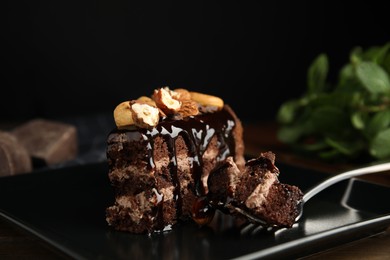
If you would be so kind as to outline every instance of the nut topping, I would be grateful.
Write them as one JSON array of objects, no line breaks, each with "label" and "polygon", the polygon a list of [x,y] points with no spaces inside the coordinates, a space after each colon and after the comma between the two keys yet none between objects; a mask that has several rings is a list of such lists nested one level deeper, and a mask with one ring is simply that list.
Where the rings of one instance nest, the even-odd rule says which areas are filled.
[{"label": "nut topping", "polygon": [[159,109],[156,107],[143,102],[137,101],[131,101],[130,109],[132,112],[132,117],[135,125],[140,127],[143,128],[148,128],[156,126],[159,122],[160,117],[159,116]]},{"label": "nut topping", "polygon": [[150,128],[155,126],[159,123],[160,119],[163,120],[167,117],[174,120],[180,120],[186,117],[198,115],[200,113],[211,113],[223,109],[224,103],[222,99],[218,97],[197,92],[191,92],[186,89],[178,88],[174,90],[170,90],[168,86],[163,88],[155,89],[151,97],[146,96],[142,96],[135,100],[122,102],[114,109],[114,119],[118,128],[125,128],[134,125],[143,128]]},{"label": "nut topping", "polygon": [[185,89],[181,88],[177,88],[179,89],[175,89],[172,91],[171,92],[172,97],[176,99],[181,101],[184,100],[191,100],[191,95],[189,91]]},{"label": "nut topping", "polygon": [[203,106],[213,106],[218,108],[218,110],[222,109],[224,105],[224,103],[222,99],[218,97],[211,95],[201,93],[197,92],[190,92],[192,100],[193,100]]},{"label": "nut topping", "polygon": [[118,128],[122,128],[127,126],[134,125],[134,122],[132,117],[132,113],[130,109],[130,101],[125,101],[116,106],[113,113],[114,115],[114,120]]},{"label": "nut topping", "polygon": [[149,97],[145,96],[142,96],[138,98],[137,101],[145,103],[152,106],[156,107],[156,103]]},{"label": "nut topping", "polygon": [[186,100],[182,100],[182,104],[181,107],[178,112],[182,117],[183,118],[190,116],[194,116],[198,114],[199,114],[198,104],[194,101],[189,99],[184,99]]},{"label": "nut topping", "polygon": [[166,88],[162,88],[154,90],[152,97],[156,104],[164,113],[168,115],[173,114],[178,111],[181,107],[181,101],[177,100],[172,97],[171,92],[168,87],[164,87]]}]

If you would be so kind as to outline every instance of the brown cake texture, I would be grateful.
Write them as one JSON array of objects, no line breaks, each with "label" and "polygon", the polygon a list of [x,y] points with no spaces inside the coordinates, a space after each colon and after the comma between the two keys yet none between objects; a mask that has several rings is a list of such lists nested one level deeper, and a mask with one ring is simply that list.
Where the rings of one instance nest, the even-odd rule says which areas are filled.
[{"label": "brown cake texture", "polygon": [[240,171],[230,156],[226,161],[222,163],[212,171],[208,180],[208,184],[210,191],[208,195],[211,204],[220,209],[241,217],[246,217],[250,220],[260,220],[265,226],[287,227],[291,227],[300,213],[299,203],[301,203],[303,195],[302,191],[296,186],[282,183],[277,179],[280,173],[279,169],[275,166],[275,154],[271,152],[266,152],[259,155],[259,157],[251,159],[246,162],[244,171]]},{"label": "brown cake texture", "polygon": [[200,225],[205,225],[210,222],[216,209],[240,217],[251,216],[262,219],[270,226],[290,227],[297,214],[297,206],[302,197],[301,191],[296,187],[280,183],[277,177],[280,171],[274,166],[275,156],[271,152],[262,154],[257,158],[246,161],[244,157],[243,125],[231,107],[218,97],[182,89],[171,90],[165,87],[155,90],[151,97],[142,97],[120,103],[114,110],[114,117],[117,127],[110,132],[107,139],[107,158],[109,169],[108,175],[115,192],[115,201],[106,210],[106,222],[116,230],[137,233],[148,233],[169,230],[179,221],[193,220]]},{"label": "brown cake texture", "polygon": [[[239,166],[243,167],[245,162],[244,158],[243,129],[240,121],[234,112],[228,105],[220,103],[218,107],[203,105],[197,102],[198,111],[196,115],[188,116],[184,113],[174,114],[161,118],[156,125],[148,127],[133,125],[115,128],[108,136],[107,154],[109,169],[109,178],[115,190],[115,203],[106,209],[106,219],[108,224],[119,230],[137,233],[147,233],[169,229],[179,220],[191,219],[194,215],[193,208],[199,204],[198,199],[205,196],[208,192],[207,181],[208,175],[218,162],[225,160],[228,156],[232,156]],[[136,118],[130,122],[137,122]],[[116,119],[121,116],[116,114]],[[131,112],[138,113],[132,109]]]}]

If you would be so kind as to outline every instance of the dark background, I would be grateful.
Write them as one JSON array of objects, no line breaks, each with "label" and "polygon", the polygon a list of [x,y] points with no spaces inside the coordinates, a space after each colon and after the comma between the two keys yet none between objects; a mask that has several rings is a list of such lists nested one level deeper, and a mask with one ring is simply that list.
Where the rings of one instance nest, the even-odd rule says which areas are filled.
[{"label": "dark background", "polygon": [[365,47],[383,44],[390,39],[389,9],[378,1],[367,1],[363,3],[332,3],[324,1],[177,1],[80,1],[73,3],[66,1],[8,1],[3,3],[3,19],[1,31],[1,60],[3,64],[1,71],[0,121],[24,120],[36,117],[56,118],[77,116],[112,111],[119,102],[151,94],[154,89],[167,85],[173,88],[183,88],[218,95],[233,107],[243,121],[273,120],[278,108],[285,100],[300,96],[305,89],[307,67],[320,52],[326,52],[330,59],[330,80],[335,80],[337,69],[348,60],[348,53],[355,46]]}]

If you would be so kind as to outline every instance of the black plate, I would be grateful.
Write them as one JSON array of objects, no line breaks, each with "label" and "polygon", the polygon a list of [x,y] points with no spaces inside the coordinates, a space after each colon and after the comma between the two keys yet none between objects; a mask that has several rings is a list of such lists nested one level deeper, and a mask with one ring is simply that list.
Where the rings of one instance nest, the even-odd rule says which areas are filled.
[{"label": "black plate", "polygon": [[[10,177],[0,178],[0,215],[42,239],[52,246],[73,258],[82,259],[228,259],[236,258],[300,257],[338,245],[382,232],[390,225],[390,204],[377,202],[390,197],[390,188],[359,180],[344,181],[329,188],[310,200],[305,206],[303,218],[293,228],[274,231],[268,231],[250,224],[237,226],[230,217],[218,214],[210,226],[201,228],[190,222],[180,223],[168,232],[145,235],[137,235],[114,231],[105,223],[105,208],[113,203],[113,191],[109,183],[107,173],[107,164],[101,163],[48,170]],[[280,178],[281,182],[297,185],[304,191],[328,175],[286,165],[277,165],[281,171]]]}]

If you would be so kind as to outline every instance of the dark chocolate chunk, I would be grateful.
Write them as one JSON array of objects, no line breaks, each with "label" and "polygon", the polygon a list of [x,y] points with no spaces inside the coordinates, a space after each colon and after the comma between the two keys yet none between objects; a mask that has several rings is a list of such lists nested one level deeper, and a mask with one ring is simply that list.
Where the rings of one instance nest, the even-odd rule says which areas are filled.
[{"label": "dark chocolate chunk", "polygon": [[76,127],[65,123],[42,119],[34,119],[15,128],[12,132],[17,138],[22,145],[24,145],[32,158],[35,166],[51,165],[67,161],[75,158],[78,152],[77,133]]},{"label": "dark chocolate chunk", "polygon": [[29,155],[27,151],[24,146],[20,144],[15,136],[7,132],[0,131],[0,176],[4,176],[13,175],[17,174],[30,172],[32,169],[32,163]]}]

